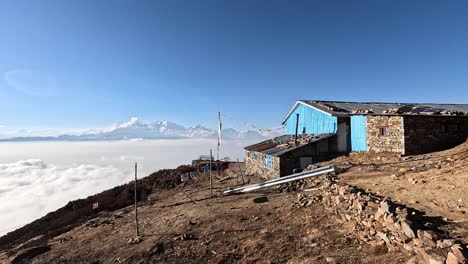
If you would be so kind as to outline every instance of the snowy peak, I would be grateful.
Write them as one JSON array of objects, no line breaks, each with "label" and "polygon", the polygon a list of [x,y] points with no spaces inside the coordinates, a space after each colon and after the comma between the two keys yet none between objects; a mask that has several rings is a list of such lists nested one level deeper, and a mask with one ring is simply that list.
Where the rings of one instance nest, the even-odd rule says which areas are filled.
[{"label": "snowy peak", "polygon": [[193,127],[189,127],[185,132],[185,136],[186,136],[190,138],[204,138],[211,137],[215,136],[217,132],[215,130],[204,127],[198,124],[197,125]]},{"label": "snowy peak", "polygon": [[134,126],[138,123],[138,118],[134,117],[133,117],[127,122],[119,123],[112,125],[110,129],[106,130],[109,131],[111,131],[122,128],[126,128]]},{"label": "snowy peak", "polygon": [[[142,123],[137,117],[133,117],[125,122],[117,123],[108,128],[100,130],[90,130],[82,134],[74,135],[61,135],[57,137],[37,137],[31,136],[20,138],[12,138],[6,140],[13,141],[55,140],[115,140],[139,138],[148,139],[170,139],[193,138],[210,138],[215,139],[219,133],[216,129],[212,129],[199,125],[187,128],[179,124],[167,121],[159,121],[147,123]],[[263,139],[279,135],[279,133],[264,135],[256,131],[251,130],[247,131],[239,132],[232,128],[222,129],[222,139]]]},{"label": "snowy peak", "polygon": [[161,132],[159,133],[164,133],[175,134],[182,131],[186,130],[186,128],[185,127],[175,123],[167,121],[158,121],[154,122],[147,124],[148,128],[150,128],[154,130]]}]

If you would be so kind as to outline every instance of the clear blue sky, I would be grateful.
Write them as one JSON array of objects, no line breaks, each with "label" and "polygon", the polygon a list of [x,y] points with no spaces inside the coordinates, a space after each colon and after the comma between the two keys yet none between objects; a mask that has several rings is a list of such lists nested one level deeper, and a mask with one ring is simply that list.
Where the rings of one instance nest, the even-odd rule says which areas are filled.
[{"label": "clear blue sky", "polygon": [[8,1],[0,1],[0,124],[4,127],[82,128],[104,126],[136,116],[146,120],[169,120],[188,125],[199,123],[209,126],[215,126],[217,110],[264,127],[278,126],[285,114],[297,99],[311,99],[367,101],[468,103],[468,1],[396,1],[392,0],[348,1],[319,0],[297,1],[248,0],[218,1],[184,1],[76,0]]}]

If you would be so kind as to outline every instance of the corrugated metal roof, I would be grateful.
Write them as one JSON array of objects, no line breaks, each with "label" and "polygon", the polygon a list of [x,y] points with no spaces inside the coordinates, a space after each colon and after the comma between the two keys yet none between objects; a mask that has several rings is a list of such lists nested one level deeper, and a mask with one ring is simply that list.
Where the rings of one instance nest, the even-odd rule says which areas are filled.
[{"label": "corrugated metal roof", "polygon": [[294,142],[294,135],[284,135],[255,144],[245,147],[245,150],[259,152],[266,154],[275,156],[279,156],[296,149],[315,142],[334,136],[336,134],[322,134],[317,136],[307,135],[298,135],[298,142],[297,146]]},{"label": "corrugated metal roof", "polygon": [[395,103],[373,102],[351,102],[329,101],[299,100],[299,102],[336,116],[347,116],[355,114],[366,114],[389,115],[468,115],[468,104],[443,104],[421,103]]}]

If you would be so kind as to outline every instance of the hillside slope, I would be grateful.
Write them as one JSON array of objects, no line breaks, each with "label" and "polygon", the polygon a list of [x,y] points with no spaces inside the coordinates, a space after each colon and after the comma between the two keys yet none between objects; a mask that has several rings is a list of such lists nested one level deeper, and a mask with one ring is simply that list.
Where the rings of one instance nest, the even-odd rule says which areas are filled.
[{"label": "hillside slope", "polygon": [[360,242],[355,239],[350,225],[324,214],[323,204],[319,203],[304,207],[297,205],[297,193],[286,193],[273,190],[242,195],[222,196],[221,192],[229,186],[237,185],[235,178],[221,183],[215,183],[214,197],[210,198],[208,177],[204,177],[198,182],[192,183],[170,190],[163,190],[153,193],[139,209],[139,218],[141,237],[141,243],[131,243],[135,235],[134,226],[134,216],[132,207],[110,212],[103,212],[88,222],[49,240],[50,250],[34,258],[31,263],[257,263],[330,263],[400,263],[405,262],[410,257],[401,253],[389,252],[383,247],[376,247]]}]

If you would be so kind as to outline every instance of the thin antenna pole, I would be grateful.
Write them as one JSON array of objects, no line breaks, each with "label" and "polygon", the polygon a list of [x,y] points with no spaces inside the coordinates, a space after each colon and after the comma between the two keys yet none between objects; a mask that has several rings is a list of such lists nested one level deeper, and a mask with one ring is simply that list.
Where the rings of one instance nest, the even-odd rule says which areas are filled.
[{"label": "thin antenna pole", "polygon": [[212,151],[210,148],[210,155],[209,168],[210,184],[210,194],[211,198],[213,196],[212,185],[212,161],[213,157],[212,155]]},{"label": "thin antenna pole", "polygon": [[134,196],[135,202],[134,206],[135,214],[136,234],[136,237],[139,237],[139,229],[138,220],[137,203],[137,164],[135,161],[135,175],[134,192]]}]

